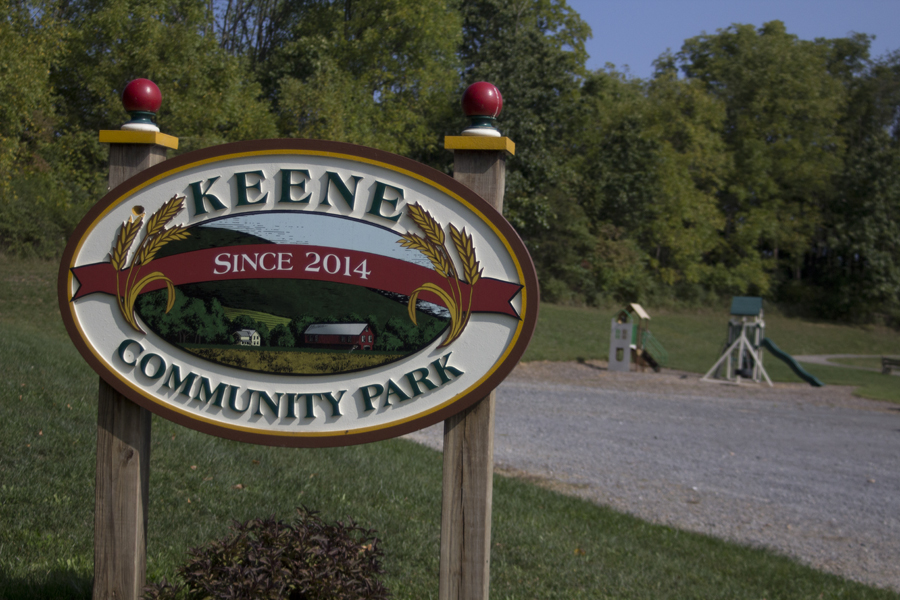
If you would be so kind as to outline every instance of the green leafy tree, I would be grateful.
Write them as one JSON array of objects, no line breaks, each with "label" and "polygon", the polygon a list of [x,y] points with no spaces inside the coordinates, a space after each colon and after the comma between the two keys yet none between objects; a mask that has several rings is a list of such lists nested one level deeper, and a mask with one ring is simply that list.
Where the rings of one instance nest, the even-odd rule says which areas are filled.
[{"label": "green leafy tree", "polygon": [[57,15],[69,23],[65,56],[52,71],[52,82],[60,100],[61,129],[66,134],[86,131],[95,138],[97,130],[114,128],[128,120],[119,98],[126,82],[139,77],[146,77],[158,84],[164,96],[158,119],[162,129],[179,137],[181,151],[237,140],[270,137],[277,133],[267,103],[259,99],[263,91],[249,75],[240,59],[225,53],[212,33],[212,17],[205,2],[198,0],[77,0],[58,4]]},{"label": "green leafy tree", "polygon": [[240,329],[255,329],[256,325],[256,320],[248,315],[239,315],[231,320],[231,330],[236,331]]},{"label": "green leafy tree", "polygon": [[387,334],[391,334],[401,341],[401,348],[408,350],[414,348],[416,333],[416,327],[408,318],[394,317],[389,318],[385,326],[385,330]]},{"label": "green leafy tree", "polygon": [[204,331],[208,325],[206,316],[205,306],[203,300],[196,298],[189,298],[177,316],[179,319],[182,332],[181,337],[181,342],[187,342],[200,343],[203,339],[203,335]]},{"label": "green leafy tree", "polygon": [[402,339],[395,334],[389,331],[384,331],[377,339],[374,346],[376,350],[393,351],[401,350],[404,344]]},{"label": "green leafy tree", "polygon": [[309,316],[303,317],[296,317],[292,319],[288,326],[289,331],[293,337],[296,346],[302,346],[304,343],[304,334],[307,328],[312,324],[316,322],[314,318]]},{"label": "green leafy tree", "polygon": [[270,338],[270,345],[281,347],[294,347],[296,343],[295,337],[289,327],[283,324],[279,324],[271,331]]},{"label": "green leafy tree", "polygon": [[175,301],[170,311],[166,311],[167,298],[165,289],[140,295],[136,303],[137,312],[142,320],[154,331],[166,340],[178,341],[180,332],[177,321],[174,317],[173,310],[180,312],[188,298],[176,287]]},{"label": "green leafy tree", "polygon": [[449,322],[437,319],[429,319],[419,330],[419,334],[417,342],[417,347],[421,347],[430,342],[440,335],[445,330],[449,327]]},{"label": "green leafy tree", "polygon": [[868,38],[857,38],[857,45],[844,44],[837,54],[851,98],[843,125],[849,147],[843,172],[837,180],[838,192],[827,205],[821,235],[807,266],[812,273],[813,285],[805,289],[794,289],[789,299],[808,304],[817,316],[866,321],[880,314],[895,322],[900,321],[900,183],[900,51],[876,61],[868,61]]},{"label": "green leafy tree", "polygon": [[679,286],[679,293],[686,294],[686,286],[712,288],[718,267],[710,261],[720,248],[724,218],[719,208],[717,196],[731,167],[723,139],[725,115],[724,103],[705,91],[702,82],[678,79],[674,70],[660,70],[647,87],[648,106],[644,134],[659,143],[655,170],[657,178],[655,197],[642,242],[649,252],[649,265],[663,285]]},{"label": "green leafy tree", "polygon": [[834,193],[832,179],[840,171],[843,140],[837,129],[846,98],[844,87],[828,70],[832,54],[827,43],[802,41],[788,33],[782,22],[772,21],[757,29],[749,25],[735,25],[711,35],[701,35],[686,41],[677,57],[687,78],[702,81],[709,93],[723,102],[726,109],[724,141],[733,166],[717,196],[725,217],[724,244],[717,259],[727,269],[740,277],[730,280],[735,292],[767,293],[780,266],[799,280],[803,261],[821,221],[822,202]]},{"label": "green leafy tree", "polygon": [[186,296],[176,287],[175,301],[170,311],[165,311],[168,297],[164,289],[140,295],[137,305],[139,315],[157,334],[174,343],[226,343],[230,342],[228,320],[221,305],[217,299],[203,300]]},{"label": "green leafy tree", "polygon": [[724,112],[722,104],[705,92],[701,83],[679,80],[671,70],[661,72],[649,83],[617,72],[602,70],[589,74],[583,82],[578,116],[583,128],[572,137],[575,156],[570,159],[577,173],[575,195],[582,218],[575,207],[556,243],[559,249],[552,256],[570,252],[563,264],[551,262],[546,268],[589,301],[600,295],[627,301],[639,300],[653,293],[671,296],[683,292],[686,286],[709,285],[711,267],[705,262],[718,246],[722,219],[715,194],[725,170],[724,149],[720,136]]},{"label": "green leafy tree", "polygon": [[224,308],[218,298],[214,298],[206,301],[206,307],[210,317],[209,328],[205,335],[208,343],[216,343],[223,344],[231,342],[228,319],[224,312]]},{"label": "green leafy tree", "polygon": [[601,70],[585,76],[571,119],[582,125],[570,133],[565,157],[567,168],[572,174],[567,182],[550,190],[548,194],[554,213],[545,232],[539,238],[538,264],[542,272],[542,296],[554,300],[595,302],[600,296],[629,297],[633,301],[647,292],[649,281],[643,272],[646,267],[646,252],[640,249],[639,244],[648,211],[652,209],[655,180],[656,142],[642,135],[644,115],[647,105],[642,82],[629,80],[620,74]]},{"label": "green leafy tree", "polygon": [[848,156],[846,168],[840,180],[842,193],[829,206],[828,220],[827,249],[816,279],[823,286],[816,291],[826,291],[827,304],[818,308],[827,316],[866,322],[877,314],[885,315],[900,324],[900,144],[884,135],[860,145]]},{"label": "green leafy tree", "polygon": [[[585,64],[587,57],[584,44],[591,35],[590,28],[564,0],[460,0],[459,9],[463,19],[463,40],[459,52],[462,63],[464,84],[487,80],[499,87],[504,99],[504,111],[500,119],[500,130],[516,143],[516,158],[508,162],[505,212],[535,254],[542,252],[540,237],[551,229],[557,216],[557,194],[568,195],[573,174],[568,164],[570,136],[579,125],[572,117],[579,97],[579,81],[586,73]],[[465,123],[458,116],[455,126],[449,133],[458,133]]]},{"label": "green leafy tree", "polygon": [[179,137],[181,151],[239,139],[275,137],[275,120],[266,101],[259,100],[262,90],[249,74],[240,58],[224,53],[212,32],[212,18],[205,3],[198,0],[24,0],[0,3],[0,193],[0,245],[18,252],[58,253],[84,211],[106,192],[107,150],[98,140],[98,130],[117,128],[128,119],[121,105],[120,94],[127,81],[146,76],[159,84],[165,98],[158,118],[163,130]]},{"label": "green leafy tree", "polygon": [[581,184],[578,192],[579,202],[590,222],[596,226],[606,221],[629,232],[630,236],[640,240],[652,215],[656,193],[657,171],[659,160],[659,141],[657,137],[646,135],[647,115],[650,107],[642,81],[626,79],[621,73],[600,71],[588,75],[583,85],[580,118],[585,123],[577,139],[578,143],[576,157]]},{"label": "green leafy tree", "polygon": [[57,170],[72,173],[60,160],[64,155],[57,147],[54,134],[57,122],[54,92],[50,79],[50,68],[63,57],[67,31],[64,23],[55,18],[50,3],[13,1],[0,1],[0,249],[8,252],[52,256],[61,246],[84,209],[84,197],[78,194],[73,180],[67,185],[55,176]]},{"label": "green leafy tree", "polygon": [[[585,217],[577,203],[574,192],[575,173],[572,163],[572,133],[578,129],[577,108],[580,91],[579,80],[586,74],[584,42],[591,35],[589,27],[564,0],[458,0],[462,20],[463,40],[459,48],[464,86],[477,81],[489,81],[500,89],[505,103],[498,128],[516,143],[516,157],[507,162],[504,213],[524,239],[534,257],[538,257],[538,269],[545,299],[565,299],[578,280],[590,275],[583,267],[581,258],[592,245]],[[447,133],[457,135],[466,124],[457,108],[454,119],[445,126]]]},{"label": "green leafy tree", "polygon": [[256,321],[253,328],[257,331],[260,337],[260,346],[267,346],[272,345],[271,334],[269,327],[265,323],[261,321]]},{"label": "green leafy tree", "polygon": [[[434,123],[443,118],[458,81],[455,51],[460,39],[459,15],[445,0],[371,0],[363,3],[346,0],[256,3],[266,16],[261,22],[274,26],[266,38],[243,34],[244,41],[231,47],[252,47],[253,69],[275,106],[281,135],[354,142],[408,155],[433,151],[441,141],[434,130]],[[234,11],[221,26],[226,32],[235,28],[239,14]]]}]

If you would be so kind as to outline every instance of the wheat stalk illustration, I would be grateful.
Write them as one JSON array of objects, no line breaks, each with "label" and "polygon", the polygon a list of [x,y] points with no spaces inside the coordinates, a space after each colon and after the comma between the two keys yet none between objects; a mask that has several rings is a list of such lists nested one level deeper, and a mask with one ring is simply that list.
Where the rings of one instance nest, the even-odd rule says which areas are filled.
[{"label": "wheat stalk illustration", "polygon": [[[121,312],[128,323],[137,331],[145,333],[137,323],[134,307],[137,298],[146,286],[157,281],[163,281],[167,289],[167,301],[166,312],[170,312],[175,300],[175,291],[173,282],[158,270],[141,277],[142,268],[152,262],[162,247],[169,242],[184,239],[190,234],[181,224],[165,228],[183,208],[185,198],[176,195],[164,203],[162,207],[149,217],[144,235],[133,254],[130,266],[126,265],[129,254],[144,221],[143,207],[132,208],[133,215],[120,227],[110,258],[110,262],[116,273],[116,295]],[[124,288],[119,276],[125,275]]]},{"label": "wheat stalk illustration", "polygon": [[[424,232],[424,237],[411,233],[404,234],[398,242],[404,247],[417,250],[427,257],[437,273],[448,281],[450,292],[433,283],[426,283],[414,290],[408,302],[408,313],[412,322],[416,324],[415,306],[419,295],[424,292],[429,292],[438,296],[445,304],[450,312],[451,322],[449,333],[440,347],[445,347],[457,339],[467,325],[471,312],[474,286],[481,277],[482,271],[477,260],[471,235],[457,229],[454,225],[450,224],[450,238],[462,262],[464,280],[462,280],[447,248],[445,235],[441,226],[433,216],[417,203],[408,206],[407,211],[412,220]],[[461,283],[469,283],[469,293],[463,308],[463,295]]]}]

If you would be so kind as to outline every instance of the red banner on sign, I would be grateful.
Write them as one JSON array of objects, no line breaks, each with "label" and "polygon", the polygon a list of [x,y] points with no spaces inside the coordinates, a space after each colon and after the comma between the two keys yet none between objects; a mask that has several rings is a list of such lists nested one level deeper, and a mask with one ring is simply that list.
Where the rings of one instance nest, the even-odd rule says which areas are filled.
[{"label": "red banner on sign", "polygon": [[[120,271],[118,275],[119,286],[123,288],[126,278],[136,281],[151,272],[160,272],[176,286],[187,284],[250,279],[293,279],[335,282],[382,290],[409,296],[426,283],[437,285],[452,297],[471,298],[470,312],[487,312],[504,314],[519,318],[511,302],[522,286],[518,284],[487,278],[479,279],[470,294],[470,285],[452,278],[447,279],[428,267],[373,253],[319,246],[275,244],[258,244],[205,249],[156,259],[146,265],[140,265]],[[117,294],[117,274],[109,261],[73,268],[72,272],[80,284],[72,299],[76,300],[93,293]],[[419,299],[445,306],[440,297],[424,290],[419,295]],[[141,294],[165,288],[166,283],[160,280],[147,285]]]}]

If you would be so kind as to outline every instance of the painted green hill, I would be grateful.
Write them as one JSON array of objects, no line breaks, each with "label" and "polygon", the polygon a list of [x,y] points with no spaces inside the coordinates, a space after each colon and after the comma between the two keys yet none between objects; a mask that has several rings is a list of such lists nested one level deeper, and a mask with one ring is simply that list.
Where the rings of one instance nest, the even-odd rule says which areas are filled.
[{"label": "painted green hill", "polygon": [[[298,331],[315,322],[333,322],[366,321],[376,333],[375,350],[416,351],[442,333],[450,321],[418,310],[416,324],[409,319],[406,304],[368,289],[345,284],[298,280],[234,280],[177,286],[174,304],[167,310],[167,290],[158,290],[141,295],[136,304],[136,310],[148,327],[173,344],[231,344],[231,333],[244,326],[259,329],[265,346],[302,347],[304,343]],[[270,339],[268,334],[276,330],[268,324],[283,325],[294,318],[298,321],[296,326],[291,322],[291,335],[281,334]],[[237,319],[250,317],[248,322],[239,323]]]},{"label": "painted green hill", "polygon": [[[341,314],[376,315],[383,323],[393,316],[408,318],[405,303],[368,289],[344,284],[298,280],[257,279],[253,280],[214,282],[185,285],[179,288],[185,296],[207,300],[217,298],[222,305],[232,310],[264,313],[276,317],[275,321],[307,316],[318,318],[329,317],[343,318]],[[192,227],[188,238],[169,243],[160,250],[159,257],[175,255],[198,250],[236,245],[269,244],[268,240],[249,233],[208,226],[204,227]],[[418,317],[426,322],[436,317],[418,310]]]},{"label": "painted green hill", "polygon": [[[247,317],[261,326],[265,337],[279,325],[288,325],[294,318],[303,323],[365,321],[373,328],[378,339],[376,349],[413,351],[430,342],[448,326],[449,317],[417,309],[416,325],[409,318],[406,297],[342,283],[306,280],[264,279],[212,281],[178,286],[177,300],[169,311],[165,310],[167,294],[162,290],[142,295],[136,306],[137,311],[150,328],[172,343],[185,344],[229,343],[231,334],[237,326],[230,322],[242,317]],[[248,244],[271,244],[268,240],[249,233],[214,227],[193,227],[186,239],[167,244],[159,255],[171,256],[198,250]],[[277,345],[303,346],[295,330],[292,342],[281,339]],[[263,345],[276,345],[273,338]]]},{"label": "painted green hill", "polygon": [[[319,281],[274,279],[253,279],[210,282],[185,285],[178,287],[186,296],[206,300],[218,299],[222,305],[234,309],[255,311],[289,319],[300,317],[335,318],[342,320],[349,314],[364,316],[373,314],[383,323],[395,316],[408,320],[407,305],[387,297],[373,290],[352,285]],[[425,321],[437,318],[418,310],[418,317]]]},{"label": "painted green hill", "polygon": [[258,244],[270,244],[270,241],[252,234],[214,227],[195,227],[189,229],[189,235],[186,239],[169,242],[161,248],[158,254],[159,258],[180,254],[193,251],[219,247]]}]

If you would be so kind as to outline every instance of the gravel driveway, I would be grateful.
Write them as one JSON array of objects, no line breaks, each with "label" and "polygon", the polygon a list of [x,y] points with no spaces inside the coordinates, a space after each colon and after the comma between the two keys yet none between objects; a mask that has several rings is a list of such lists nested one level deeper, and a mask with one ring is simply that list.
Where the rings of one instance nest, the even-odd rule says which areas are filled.
[{"label": "gravel driveway", "polygon": [[[498,472],[533,479],[541,485],[597,502],[648,520],[751,545],[761,545],[796,558],[813,567],[865,583],[900,591],[900,406],[852,397],[848,387],[813,388],[804,384],[748,385],[738,386],[699,382],[699,375],[664,371],[660,373],[610,373],[599,363],[522,363],[498,390],[494,457]],[[406,436],[440,450],[442,442],[442,424]]]}]

